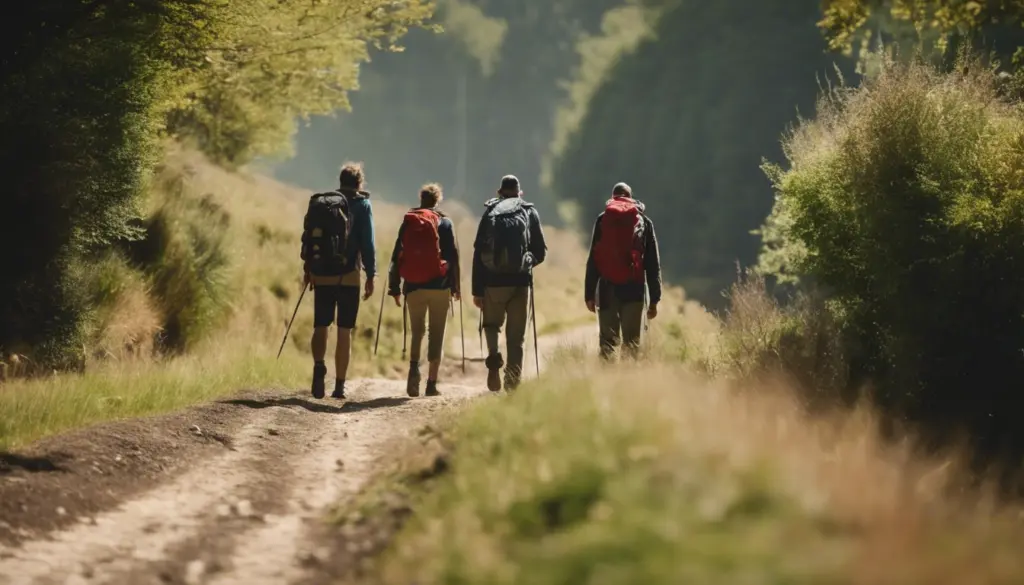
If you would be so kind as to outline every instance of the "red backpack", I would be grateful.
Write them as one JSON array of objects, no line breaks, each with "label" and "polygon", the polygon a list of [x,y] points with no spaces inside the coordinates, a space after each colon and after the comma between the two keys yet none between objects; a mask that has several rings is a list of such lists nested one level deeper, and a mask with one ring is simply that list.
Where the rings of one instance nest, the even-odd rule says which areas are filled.
[{"label": "red backpack", "polygon": [[441,255],[438,227],[441,217],[435,210],[417,208],[407,212],[404,217],[401,244],[402,248],[398,259],[400,276],[407,282],[422,284],[446,275],[448,267]]},{"label": "red backpack", "polygon": [[642,283],[644,278],[644,252],[643,231],[644,221],[639,208],[634,200],[628,197],[614,197],[607,202],[605,211],[600,224],[600,237],[594,247],[594,258],[597,270],[603,280],[614,284]]}]

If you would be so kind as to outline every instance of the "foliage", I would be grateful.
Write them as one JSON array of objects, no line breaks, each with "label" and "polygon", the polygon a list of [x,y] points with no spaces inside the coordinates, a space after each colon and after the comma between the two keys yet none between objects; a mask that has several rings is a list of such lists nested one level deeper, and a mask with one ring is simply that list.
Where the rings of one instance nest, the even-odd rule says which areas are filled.
[{"label": "foliage", "polygon": [[[833,57],[824,53],[825,45],[814,25],[818,17],[818,3],[811,0],[777,0],[753,3],[728,0],[710,3],[684,2],[667,6],[649,39],[618,60],[591,96],[579,127],[571,133],[553,166],[552,185],[558,199],[575,202],[585,217],[584,231],[616,181],[629,181],[638,198],[645,201],[658,229],[667,277],[683,286],[689,296],[713,307],[723,306],[722,292],[733,281],[735,261],[747,266],[755,260],[759,242],[750,232],[760,226],[771,207],[771,187],[757,169],[761,157],[779,152],[778,135],[798,111],[812,107],[818,85],[815,76],[832,73]],[[581,69],[580,80],[592,74]]]},{"label": "foliage", "polygon": [[355,157],[377,170],[371,190],[393,200],[415,192],[424,180],[437,180],[446,186],[446,198],[467,204],[476,212],[480,203],[492,196],[502,175],[514,172],[522,181],[528,198],[537,202],[545,222],[556,222],[556,204],[539,180],[554,131],[554,113],[566,93],[564,83],[580,59],[573,42],[582,35],[599,32],[603,14],[624,4],[624,0],[441,0],[433,22],[445,29],[443,35],[415,29],[403,40],[408,50],[401,53],[374,52],[372,64],[363,71],[360,90],[352,95],[353,113],[330,117],[315,117],[297,133],[297,157],[277,164],[275,173],[280,179],[312,189],[334,180],[338,159]]},{"label": "foliage", "polygon": [[219,163],[243,164],[260,155],[277,154],[289,145],[297,118],[315,114],[327,114],[349,106],[347,92],[358,87],[359,63],[367,59],[369,47],[394,49],[396,40],[432,13],[433,5],[426,0],[410,0],[400,3],[377,0],[337,0],[309,3],[281,2],[277,0],[258,0],[242,3],[209,3],[207,20],[216,30],[213,41],[204,48],[203,59],[188,71],[170,106],[168,130],[173,134],[194,139],[203,152]]},{"label": "foliage", "polygon": [[822,4],[823,18],[817,23],[828,39],[830,48],[849,54],[856,52],[868,58],[876,48],[869,45],[873,37],[901,45],[907,55],[915,52],[905,50],[915,47],[926,54],[935,51],[941,54],[964,43],[986,47],[1005,57],[1015,54],[1024,44],[1024,4],[1010,0],[825,0]]},{"label": "foliage", "polygon": [[5,129],[0,158],[5,173],[4,208],[0,224],[4,279],[0,292],[0,350],[30,355],[39,366],[82,367],[91,305],[79,277],[114,244],[139,237],[139,202],[159,153],[157,138],[164,131],[194,139],[220,161],[239,163],[286,146],[296,117],[345,106],[345,91],[356,86],[357,63],[366,57],[368,45],[387,46],[431,13],[432,5],[422,1],[346,0],[300,4],[262,0],[254,2],[215,2],[211,0],[41,0],[9,15],[0,26],[1,72],[5,81],[0,91],[0,123]]},{"label": "foliage", "polygon": [[951,425],[968,424],[981,447],[1020,449],[1024,444],[1019,425],[1022,413],[1013,382],[1024,373],[1024,273],[1019,252],[1024,243],[1024,191],[1020,190],[1024,167],[1024,111],[1019,103],[1000,100],[996,76],[976,62],[964,62],[957,73],[945,75],[925,64],[899,65],[887,60],[878,77],[858,90],[839,88],[821,98],[817,120],[802,122],[784,141],[790,169],[767,165],[778,194],[782,246],[799,246],[785,272],[811,279],[828,292],[851,337],[847,344],[855,374],[875,381],[881,404],[948,432]]},{"label": "foliage", "polygon": [[372,544],[380,528],[395,524],[380,513],[409,518],[383,555],[357,583],[407,584],[472,583],[509,584],[676,583],[899,584],[1012,583],[1024,573],[1016,548],[1021,528],[1013,507],[978,506],[974,492],[964,499],[946,494],[958,479],[951,462],[922,459],[885,443],[865,410],[837,420],[807,420],[790,397],[760,385],[735,391],[702,382],[675,365],[606,368],[584,359],[563,364],[506,400],[478,402],[447,426],[426,428],[415,441],[419,456],[405,455],[403,482],[377,487],[378,496],[348,514],[340,514],[339,546]]}]

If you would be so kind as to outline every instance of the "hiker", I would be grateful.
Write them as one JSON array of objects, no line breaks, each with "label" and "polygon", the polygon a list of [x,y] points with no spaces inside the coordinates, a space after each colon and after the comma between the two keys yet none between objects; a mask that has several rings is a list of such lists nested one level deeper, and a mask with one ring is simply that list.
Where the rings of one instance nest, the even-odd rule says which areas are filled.
[{"label": "hiker", "polygon": [[437,385],[443,353],[447,316],[451,300],[460,300],[459,252],[457,248],[453,222],[437,209],[444,196],[439,184],[427,184],[422,187],[419,194],[419,206],[411,209],[406,213],[397,235],[389,272],[389,296],[394,298],[396,305],[401,306],[399,297],[404,294],[409,314],[411,329],[410,366],[407,382],[407,394],[411,397],[418,397],[421,378],[419,366],[423,337],[428,333],[426,396],[440,396]]},{"label": "hiker", "polygon": [[301,258],[304,262],[305,283],[314,291],[314,330],[311,343],[314,361],[312,396],[318,399],[324,398],[327,368],[324,362],[327,349],[328,329],[337,320],[338,331],[335,355],[335,387],[331,397],[345,399],[345,382],[350,360],[352,336],[359,308],[361,283],[360,266],[367,276],[361,300],[367,300],[374,292],[375,267],[375,242],[372,209],[369,192],[364,190],[365,178],[362,163],[346,163],[340,171],[339,188],[335,191],[313,194],[304,221]]},{"label": "hiker", "polygon": [[[533,277],[532,269],[544,261],[547,249],[539,215],[534,206],[523,199],[519,181],[514,175],[508,175],[502,178],[497,197],[487,201],[474,243],[472,278],[473,303],[481,311],[488,352],[485,362],[488,371],[487,384],[489,390],[496,392],[502,389],[501,370],[505,366],[504,385],[507,390],[515,390],[521,378],[530,297],[532,293]],[[507,365],[499,351],[499,333],[507,318],[506,337]]]},{"label": "hiker", "polygon": [[646,309],[647,320],[653,320],[658,314],[657,306],[661,298],[662,282],[659,253],[653,222],[645,215],[645,205],[633,198],[630,186],[620,182],[614,186],[611,199],[607,201],[605,211],[598,216],[594,226],[585,277],[585,302],[588,310],[598,314],[601,358],[611,359],[622,341],[631,357],[638,355],[645,307],[645,283],[650,305]]}]

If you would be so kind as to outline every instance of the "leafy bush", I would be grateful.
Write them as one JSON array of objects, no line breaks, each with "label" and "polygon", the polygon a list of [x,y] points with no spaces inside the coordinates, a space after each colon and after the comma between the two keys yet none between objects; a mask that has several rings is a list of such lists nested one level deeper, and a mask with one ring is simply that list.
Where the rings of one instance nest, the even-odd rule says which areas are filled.
[{"label": "leafy bush", "polygon": [[1024,109],[999,97],[997,76],[976,62],[962,60],[954,73],[945,74],[920,63],[900,65],[884,58],[879,74],[858,89],[836,88],[820,100],[817,120],[803,122],[783,140],[790,169],[765,165],[779,195],[771,223],[776,231],[771,249],[788,259],[773,269],[811,281],[828,292],[847,329],[851,364],[858,379],[874,380],[881,404],[947,432],[949,424],[966,424],[984,448],[1024,447],[1024,434],[1019,429],[1024,407],[1014,394],[1024,371],[1024,237]]},{"label": "leafy bush", "polygon": [[162,313],[163,347],[172,350],[186,350],[220,324],[227,314],[233,289],[229,278],[230,256],[227,245],[231,216],[212,194],[199,195],[189,189],[187,176],[178,171],[163,175],[163,181],[154,194],[157,198],[155,209],[145,223],[145,237],[131,247],[134,259],[152,280],[153,292]]},{"label": "leafy bush", "polygon": [[831,406],[838,402],[850,402],[853,396],[849,394],[849,377],[839,324],[821,302],[809,294],[800,294],[787,305],[768,293],[764,276],[748,270],[733,284],[728,293],[729,308],[724,311],[721,329],[710,353],[698,361],[697,366],[715,376],[747,381],[768,377],[783,377],[801,392],[807,406]]}]

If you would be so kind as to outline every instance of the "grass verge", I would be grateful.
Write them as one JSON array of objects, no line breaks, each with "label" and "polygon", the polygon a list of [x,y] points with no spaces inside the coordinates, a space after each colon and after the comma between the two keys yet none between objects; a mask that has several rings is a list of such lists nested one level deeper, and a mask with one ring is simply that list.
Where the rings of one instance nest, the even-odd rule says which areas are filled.
[{"label": "grass verge", "polygon": [[305,382],[308,366],[296,353],[283,354],[280,361],[275,361],[276,347],[218,349],[211,346],[188,356],[165,360],[142,362],[111,362],[81,375],[56,375],[45,379],[17,380],[0,387],[0,450],[10,450],[44,437],[102,422],[164,413],[229,395],[246,388],[261,387],[294,387]]},{"label": "grass verge", "polygon": [[408,507],[408,521],[364,578],[374,583],[529,583],[534,584],[613,583],[812,583],[889,584],[1016,583],[1024,579],[1024,561],[1016,550],[1024,531],[1018,512],[978,493],[955,495],[958,475],[955,459],[922,459],[904,444],[895,446],[880,439],[873,416],[866,409],[833,418],[807,418],[790,391],[761,386],[754,393],[711,384],[672,364],[608,369],[577,360],[504,400],[482,401],[448,424],[442,443],[449,448],[444,472],[423,491],[407,472],[398,489],[377,489],[374,503],[392,512]]}]

